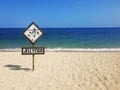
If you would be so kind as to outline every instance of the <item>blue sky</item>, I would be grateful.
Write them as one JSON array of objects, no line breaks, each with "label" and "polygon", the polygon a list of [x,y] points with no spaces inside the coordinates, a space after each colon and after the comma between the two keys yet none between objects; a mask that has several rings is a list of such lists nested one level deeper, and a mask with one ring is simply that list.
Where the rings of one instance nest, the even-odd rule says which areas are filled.
[{"label": "blue sky", "polygon": [[33,21],[41,27],[120,27],[120,0],[0,0],[0,27],[26,27]]}]

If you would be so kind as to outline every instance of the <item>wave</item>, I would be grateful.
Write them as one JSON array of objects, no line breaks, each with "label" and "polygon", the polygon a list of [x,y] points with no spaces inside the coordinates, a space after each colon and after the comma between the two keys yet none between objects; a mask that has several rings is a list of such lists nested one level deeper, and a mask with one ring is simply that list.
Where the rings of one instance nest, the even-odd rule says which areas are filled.
[{"label": "wave", "polygon": [[[106,51],[104,52],[111,51],[120,51],[120,48],[45,48],[45,51],[50,52],[81,52],[94,51],[98,51],[96,52],[102,51]],[[21,48],[8,48],[4,49],[0,49],[0,52],[20,52],[21,50]]]},{"label": "wave", "polygon": [[120,48],[47,48],[46,51],[61,51],[65,52],[69,51],[71,52],[78,51],[76,52],[83,51],[81,52],[92,51],[120,51]]},{"label": "wave", "polygon": [[21,48],[7,48],[3,49],[0,49],[0,52],[16,52],[21,51]]}]

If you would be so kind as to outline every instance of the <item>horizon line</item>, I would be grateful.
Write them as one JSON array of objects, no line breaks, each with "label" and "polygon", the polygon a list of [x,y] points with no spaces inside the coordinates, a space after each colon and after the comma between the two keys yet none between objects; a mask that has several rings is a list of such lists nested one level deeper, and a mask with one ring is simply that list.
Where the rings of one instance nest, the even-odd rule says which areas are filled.
[{"label": "horizon line", "polygon": [[[42,28],[120,28],[120,26],[118,27],[113,27],[115,26],[111,27],[39,27]],[[26,27],[0,27],[1,28],[28,28]]]}]

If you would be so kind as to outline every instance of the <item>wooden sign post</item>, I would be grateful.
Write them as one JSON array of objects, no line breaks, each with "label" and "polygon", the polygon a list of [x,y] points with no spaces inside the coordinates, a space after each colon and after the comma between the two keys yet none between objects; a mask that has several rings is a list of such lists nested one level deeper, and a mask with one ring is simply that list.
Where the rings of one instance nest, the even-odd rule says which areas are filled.
[{"label": "wooden sign post", "polygon": [[35,47],[34,45],[39,38],[43,35],[43,31],[33,22],[32,22],[23,33],[24,36],[31,42],[32,46],[33,47],[22,47],[22,55],[32,55],[32,69],[34,72],[34,59],[35,55],[42,54],[44,54],[45,50],[45,48],[43,47]]},{"label": "wooden sign post", "polygon": [[[34,70],[34,55],[33,53],[32,64],[33,64],[32,67],[33,72]],[[34,44],[31,46],[34,47]]]}]

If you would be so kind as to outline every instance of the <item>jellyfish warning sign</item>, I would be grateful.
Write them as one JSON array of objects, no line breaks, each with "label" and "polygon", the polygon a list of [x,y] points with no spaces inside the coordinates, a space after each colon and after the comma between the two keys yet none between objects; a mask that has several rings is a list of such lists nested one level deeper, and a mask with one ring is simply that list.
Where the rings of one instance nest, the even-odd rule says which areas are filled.
[{"label": "jellyfish warning sign", "polygon": [[43,33],[39,27],[38,27],[33,21],[23,33],[23,34],[33,45],[43,34]]},{"label": "jellyfish warning sign", "polygon": [[44,54],[45,50],[45,47],[35,47],[34,45],[37,40],[43,35],[43,33],[39,27],[38,27],[33,21],[23,33],[24,36],[32,43],[32,47],[22,47],[22,55],[33,55],[32,60],[32,69],[34,72],[34,55],[40,54]]}]

